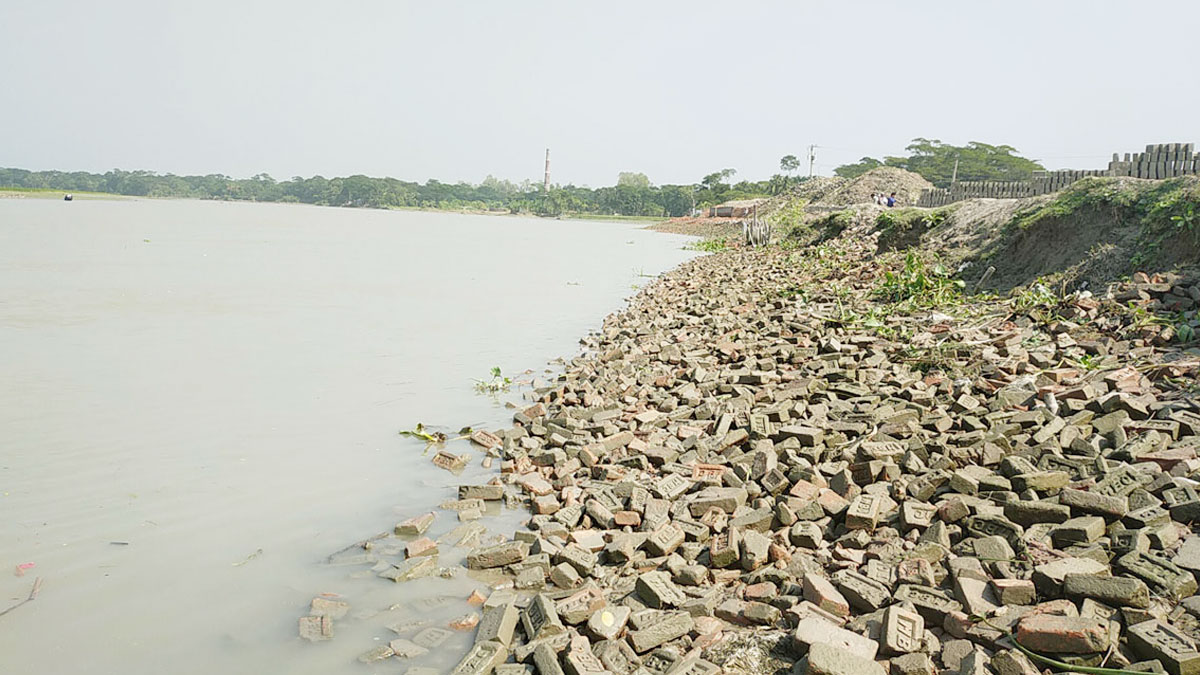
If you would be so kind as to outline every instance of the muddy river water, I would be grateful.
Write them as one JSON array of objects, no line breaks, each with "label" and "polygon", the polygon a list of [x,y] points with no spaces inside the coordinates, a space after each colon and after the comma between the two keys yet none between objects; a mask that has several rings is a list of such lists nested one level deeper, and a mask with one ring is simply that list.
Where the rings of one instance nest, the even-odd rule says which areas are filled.
[{"label": "muddy river water", "polygon": [[[396,434],[420,421],[454,430],[465,425],[499,427],[512,416],[501,404],[473,391],[472,378],[486,378],[492,367],[544,376],[548,359],[576,354],[579,340],[648,278],[690,257],[681,237],[650,232],[629,224],[257,204],[146,200],[72,201],[0,199],[0,611],[28,596],[35,578],[44,580],[37,598],[0,617],[0,673],[403,673],[409,665],[395,659],[368,667],[354,658],[389,639],[388,622],[442,619],[479,582],[463,577],[394,585],[360,568],[324,565],[327,555],[453,497],[455,485],[488,479],[478,454],[461,477],[433,467],[422,443]],[[297,638],[297,621],[318,593],[337,594],[353,607],[328,643],[308,644]],[[467,633],[454,635],[428,665],[440,669],[472,639]],[[479,521],[509,532],[521,514],[508,511]],[[444,533],[458,524],[444,511],[430,534]]]}]

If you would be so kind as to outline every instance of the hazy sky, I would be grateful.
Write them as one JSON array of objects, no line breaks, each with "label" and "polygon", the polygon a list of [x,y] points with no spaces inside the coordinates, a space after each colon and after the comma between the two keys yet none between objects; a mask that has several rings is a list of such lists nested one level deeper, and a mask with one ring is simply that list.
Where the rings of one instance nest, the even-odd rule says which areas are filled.
[{"label": "hazy sky", "polygon": [[1099,168],[1114,151],[1135,151],[1150,143],[1200,140],[1200,2],[1057,1],[717,2],[327,1],[0,1],[0,166],[91,171],[144,168],[163,172],[291,175],[370,175],[477,182],[485,176],[540,180],[544,149],[551,148],[553,182],[610,185],[621,170],[644,171],[655,184],[696,182],[703,174],[731,166],[740,177],[759,179],[778,171],[778,158],[816,143],[818,174],[865,155],[899,154],[912,137],[1011,144],[1051,168]]}]

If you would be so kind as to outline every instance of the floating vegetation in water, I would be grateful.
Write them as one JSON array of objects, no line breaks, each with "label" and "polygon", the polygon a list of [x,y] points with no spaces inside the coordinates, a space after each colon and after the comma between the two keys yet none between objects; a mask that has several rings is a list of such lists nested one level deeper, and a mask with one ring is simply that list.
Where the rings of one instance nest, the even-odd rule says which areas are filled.
[{"label": "floating vegetation in water", "polygon": [[493,394],[505,391],[509,391],[513,382],[511,378],[503,376],[500,367],[496,366],[491,369],[492,378],[489,380],[475,380],[474,388],[480,393]]},{"label": "floating vegetation in water", "polygon": [[433,431],[427,431],[422,423],[418,423],[413,430],[401,430],[398,435],[421,439],[431,444],[443,444],[447,439],[446,434],[441,432]]}]

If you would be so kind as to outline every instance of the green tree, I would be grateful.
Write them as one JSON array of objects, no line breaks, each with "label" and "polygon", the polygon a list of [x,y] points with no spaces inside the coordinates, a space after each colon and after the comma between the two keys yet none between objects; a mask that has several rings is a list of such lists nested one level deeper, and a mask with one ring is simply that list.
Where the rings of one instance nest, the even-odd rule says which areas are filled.
[{"label": "green tree", "polygon": [[571,188],[552,187],[541,199],[535,211],[540,215],[557,217],[568,213],[577,212],[583,209],[584,205],[573,192]]},{"label": "green tree", "polygon": [[335,201],[340,205],[362,207],[380,207],[385,206],[384,197],[384,186],[380,180],[361,175],[353,175],[341,180],[341,190]]},{"label": "green tree", "polygon": [[702,186],[711,191],[718,191],[723,186],[726,191],[729,186],[724,182],[736,174],[736,169],[724,169],[707,175],[701,181]]},{"label": "green tree", "polygon": [[692,207],[692,194],[693,186],[666,185],[660,187],[658,191],[658,202],[667,216],[674,217],[689,215]]},{"label": "green tree", "polygon": [[780,169],[790,177],[792,172],[798,169],[800,165],[800,163],[796,156],[790,154],[780,158]]},{"label": "green tree", "polygon": [[[717,204],[732,199],[738,198],[737,190],[726,181],[736,174],[736,169],[727,168],[704,176],[701,181],[701,189],[696,192],[696,200],[698,204],[705,205]],[[761,192],[765,193],[765,187]]]},{"label": "green tree", "polygon": [[1033,171],[1044,169],[1038,162],[1019,156],[1015,148],[1008,145],[993,145],[972,141],[963,146],[950,145],[935,139],[915,138],[906,149],[908,157],[885,157],[883,161],[868,157],[862,158],[859,162],[838,167],[834,172],[839,176],[854,177],[882,165],[897,167],[920,174],[938,187],[948,187],[954,178],[957,163],[957,181],[1004,181],[1029,180]]},{"label": "green tree", "polygon": [[790,184],[790,178],[781,174],[775,174],[767,182],[768,193],[773,196],[780,194],[787,190]]},{"label": "green tree", "polygon": [[858,162],[837,167],[834,171],[835,175],[847,178],[854,178],[863,174],[877,167],[883,166],[883,162],[870,157],[863,157]]},{"label": "green tree", "polygon": [[649,188],[651,184],[648,178],[644,173],[632,172],[620,172],[618,176],[617,185],[636,188]]}]

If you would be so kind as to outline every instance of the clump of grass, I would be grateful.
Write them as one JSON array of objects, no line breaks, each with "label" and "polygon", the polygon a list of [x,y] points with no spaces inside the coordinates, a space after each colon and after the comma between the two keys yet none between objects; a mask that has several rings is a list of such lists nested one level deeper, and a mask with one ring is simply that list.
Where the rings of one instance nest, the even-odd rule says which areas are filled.
[{"label": "clump of grass", "polygon": [[684,246],[684,250],[690,250],[711,253],[715,253],[723,251],[727,249],[727,240],[723,237],[706,239],[690,243]]},{"label": "clump of grass", "polygon": [[1189,234],[1196,243],[1200,242],[1200,186],[1187,184],[1182,181],[1167,181],[1161,190],[1154,190],[1141,201],[1145,212],[1145,225],[1166,235],[1176,232]]}]

